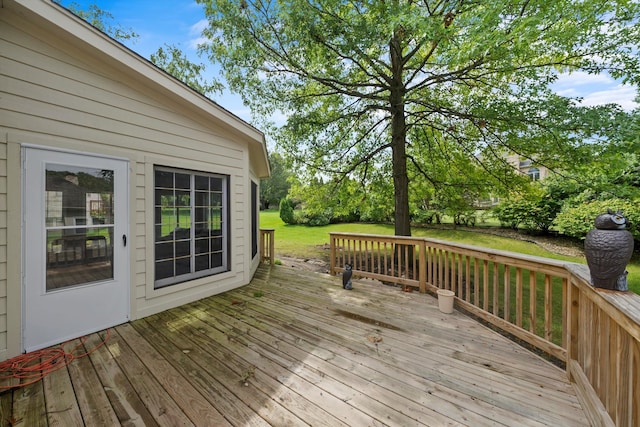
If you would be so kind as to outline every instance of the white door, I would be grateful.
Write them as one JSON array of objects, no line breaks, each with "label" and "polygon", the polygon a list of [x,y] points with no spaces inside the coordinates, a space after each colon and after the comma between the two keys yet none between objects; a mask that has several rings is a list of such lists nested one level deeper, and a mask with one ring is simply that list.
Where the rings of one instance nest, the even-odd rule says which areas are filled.
[{"label": "white door", "polygon": [[23,174],[24,250],[23,259],[24,279],[23,342],[26,352],[39,349],[125,322],[129,316],[128,205],[128,163],[123,160],[35,148],[25,148]]}]

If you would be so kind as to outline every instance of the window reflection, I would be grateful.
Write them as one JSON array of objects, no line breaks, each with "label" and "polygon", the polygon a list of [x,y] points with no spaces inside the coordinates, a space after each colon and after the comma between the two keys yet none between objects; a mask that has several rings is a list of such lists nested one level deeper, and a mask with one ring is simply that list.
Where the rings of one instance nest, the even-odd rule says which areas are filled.
[{"label": "window reflection", "polygon": [[112,170],[96,169],[65,165],[47,164],[46,169],[45,221],[47,239],[47,263],[46,286],[47,291],[93,282],[113,279],[113,243],[114,207],[113,198],[114,190]]}]

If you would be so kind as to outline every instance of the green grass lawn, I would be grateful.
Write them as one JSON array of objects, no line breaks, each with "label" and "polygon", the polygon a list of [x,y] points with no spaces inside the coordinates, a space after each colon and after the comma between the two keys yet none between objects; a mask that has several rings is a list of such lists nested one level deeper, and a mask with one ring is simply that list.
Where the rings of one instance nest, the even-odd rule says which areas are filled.
[{"label": "green grass lawn", "polygon": [[[270,210],[260,212],[260,228],[270,228],[275,230],[275,250],[276,256],[286,256],[299,258],[328,260],[328,254],[329,232],[341,232],[394,235],[394,225],[357,223],[341,224],[333,224],[325,226],[311,227],[300,225],[288,225],[283,223],[277,210]],[[487,234],[458,230],[448,230],[421,228],[415,228],[412,232],[413,236],[425,237],[478,246],[567,261],[585,264],[585,257],[573,257],[555,254],[544,249],[533,243]],[[628,266],[629,276],[629,289],[640,295],[640,259],[636,256]]]}]

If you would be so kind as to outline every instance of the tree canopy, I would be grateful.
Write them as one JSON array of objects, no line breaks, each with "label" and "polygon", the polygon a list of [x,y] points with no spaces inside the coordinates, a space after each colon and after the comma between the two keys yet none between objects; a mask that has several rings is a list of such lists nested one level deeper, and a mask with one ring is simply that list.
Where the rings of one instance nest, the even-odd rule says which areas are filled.
[{"label": "tree canopy", "polygon": [[283,113],[287,121],[274,136],[278,144],[298,162],[298,171],[318,176],[337,174],[367,183],[375,170],[389,164],[394,187],[396,235],[410,235],[409,178],[432,188],[460,185],[460,179],[450,180],[446,171],[463,173],[468,163],[488,171],[493,189],[510,183],[514,173],[503,159],[506,152],[518,153],[549,167],[583,161],[589,152],[578,148],[601,139],[616,110],[614,106],[587,108],[556,94],[549,87],[559,73],[581,70],[590,73],[604,72],[631,84],[638,84],[639,59],[637,53],[639,3],[625,0],[428,0],[356,1],[334,0],[197,0],[204,5],[209,24],[205,34],[211,42],[201,47],[213,61],[221,64],[230,88],[241,94],[257,118]]},{"label": "tree canopy", "polygon": [[189,60],[179,47],[165,43],[164,47],[160,47],[155,53],[150,55],[150,61],[157,66],[186,84],[201,94],[210,96],[214,94],[222,91],[223,86],[220,82],[213,80],[208,81],[203,76],[205,65],[195,63]]},{"label": "tree canopy", "polygon": [[[215,79],[206,80],[203,76],[206,66],[201,63],[195,63],[189,60],[182,50],[176,45],[165,43],[164,47],[159,47],[155,53],[150,55],[149,60],[155,65],[184,83],[201,94],[211,96],[222,91],[223,85]],[[66,5],[67,9],[99,30],[122,43],[128,41],[134,43],[140,36],[132,29],[123,27],[119,24],[113,24],[114,18],[110,12],[103,10],[94,4],[88,5],[85,11],[77,2],[71,2]],[[52,0],[57,3],[62,4],[62,0]]]}]

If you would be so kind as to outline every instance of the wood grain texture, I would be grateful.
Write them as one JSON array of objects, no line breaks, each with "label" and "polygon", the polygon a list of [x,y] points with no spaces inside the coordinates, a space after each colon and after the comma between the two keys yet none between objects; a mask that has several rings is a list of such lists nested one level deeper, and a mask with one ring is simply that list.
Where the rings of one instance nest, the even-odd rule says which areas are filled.
[{"label": "wood grain texture", "polygon": [[[6,394],[2,401],[3,415],[29,421],[29,425],[60,425],[53,419],[61,419],[60,410],[70,408],[66,425],[328,426],[426,426],[455,425],[478,426],[584,426],[590,423],[581,406],[588,403],[595,412],[604,410],[594,402],[580,402],[564,371],[461,313],[441,314],[434,297],[369,280],[355,280],[353,291],[344,291],[338,278],[279,266],[261,265],[250,285],[113,328],[105,345],[41,383]],[[84,347],[89,351],[105,339],[105,333],[88,335]],[[637,348],[622,342],[623,358],[637,358]],[[637,389],[637,381],[626,384]]]}]

